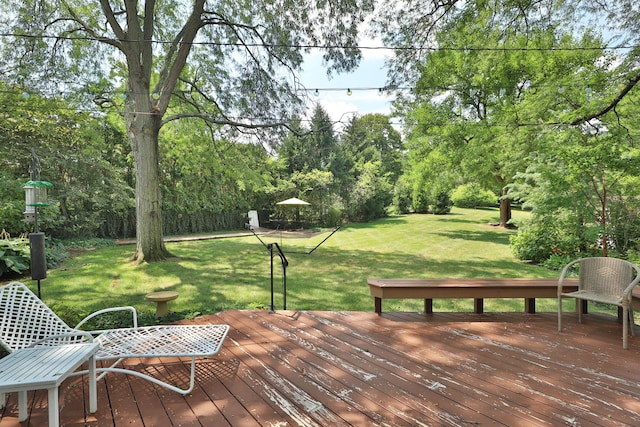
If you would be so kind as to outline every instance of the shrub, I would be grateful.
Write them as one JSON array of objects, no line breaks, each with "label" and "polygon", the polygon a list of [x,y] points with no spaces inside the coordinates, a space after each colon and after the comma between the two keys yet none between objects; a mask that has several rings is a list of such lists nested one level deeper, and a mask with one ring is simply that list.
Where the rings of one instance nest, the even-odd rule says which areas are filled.
[{"label": "shrub", "polygon": [[[30,245],[28,238],[15,238],[13,239],[0,239],[0,277],[4,275],[13,273],[19,276],[25,275],[30,269],[31,259]],[[69,255],[65,245],[58,241],[47,238],[45,244],[45,256],[47,268],[52,268],[64,261]]]},{"label": "shrub", "polygon": [[455,206],[465,208],[491,207],[496,206],[499,197],[491,191],[483,188],[478,183],[469,183],[458,186],[452,193],[451,198]]},{"label": "shrub", "polygon": [[393,206],[395,210],[394,213],[403,214],[409,213],[411,208],[412,203],[411,190],[411,186],[404,177],[402,177],[396,182],[393,195]]},{"label": "shrub", "polygon": [[414,188],[413,197],[413,202],[412,206],[415,213],[429,213],[429,199],[427,191],[424,187]]},{"label": "shrub", "polygon": [[13,272],[23,276],[30,268],[30,249],[28,239],[22,238],[15,238],[13,239],[4,239],[0,240],[0,277],[7,273]]},{"label": "shrub", "polygon": [[453,203],[447,191],[441,191],[436,195],[434,204],[431,208],[432,214],[442,215],[450,213]]},{"label": "shrub", "polygon": [[[513,253],[519,260],[527,260],[539,263],[543,263],[555,255],[569,259],[597,254],[598,249],[592,242],[596,242],[597,230],[590,228],[580,227],[576,225],[575,217],[565,211],[556,211],[554,216],[548,215],[532,215],[530,219],[521,223],[517,234],[510,237],[510,245]],[[550,260],[550,265],[563,261]]]},{"label": "shrub", "polygon": [[327,226],[334,227],[340,225],[342,221],[342,211],[340,207],[332,204],[329,208],[325,218],[325,225]]}]

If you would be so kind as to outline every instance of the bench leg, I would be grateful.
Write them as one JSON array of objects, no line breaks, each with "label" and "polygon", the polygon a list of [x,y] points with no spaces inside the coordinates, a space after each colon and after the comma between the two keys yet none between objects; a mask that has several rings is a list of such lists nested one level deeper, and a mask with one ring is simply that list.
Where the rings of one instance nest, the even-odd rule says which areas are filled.
[{"label": "bench leg", "polygon": [[474,313],[478,314],[482,314],[484,305],[483,302],[485,301],[481,298],[477,298],[475,299],[474,300]]},{"label": "bench leg", "polygon": [[536,307],[535,298],[525,298],[525,312],[529,314],[535,314],[536,310]]},{"label": "bench leg", "polygon": [[433,312],[433,300],[431,299],[427,299],[427,297],[424,301],[424,308],[425,314],[432,314]]},{"label": "bench leg", "polygon": [[374,297],[374,305],[375,313],[380,314],[381,314],[382,310],[382,298],[378,297]]}]

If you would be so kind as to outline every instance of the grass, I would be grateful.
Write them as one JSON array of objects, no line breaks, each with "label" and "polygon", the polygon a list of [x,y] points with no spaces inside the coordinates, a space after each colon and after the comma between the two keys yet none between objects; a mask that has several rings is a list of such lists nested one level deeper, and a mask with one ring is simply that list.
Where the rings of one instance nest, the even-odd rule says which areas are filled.
[{"label": "grass", "polygon": [[[516,231],[490,226],[498,220],[499,212],[494,209],[455,209],[447,216],[419,215],[394,216],[370,223],[346,225],[310,255],[304,254],[326,237],[327,233],[308,239],[285,238],[276,233],[261,237],[266,243],[277,242],[281,245],[289,261],[287,272],[287,308],[299,310],[373,310],[373,301],[365,281],[370,277],[465,278],[522,277],[557,277],[559,273],[515,260],[509,248],[509,236]],[[144,315],[153,316],[154,304],[146,301],[143,296],[151,291],[172,290],[180,292],[180,298],[169,303],[170,310],[182,317],[231,309],[269,308],[270,304],[270,254],[257,238],[251,236],[230,238],[167,243],[167,248],[175,257],[161,263],[135,265],[127,261],[135,248],[131,245],[102,248],[81,253],[48,273],[48,278],[42,281],[42,298],[51,306],[62,306],[79,315],[110,306],[133,305]],[[473,311],[472,300],[434,300],[434,309],[438,311]],[[419,300],[384,300],[384,311],[420,311],[424,304]],[[490,300],[485,301],[486,311],[521,311],[524,303],[519,300]],[[276,309],[282,308],[282,270],[276,257],[274,261]],[[555,300],[539,300],[539,311],[556,311]],[[515,221],[528,214],[514,210]],[[24,280],[34,289],[36,284],[29,279]]]}]

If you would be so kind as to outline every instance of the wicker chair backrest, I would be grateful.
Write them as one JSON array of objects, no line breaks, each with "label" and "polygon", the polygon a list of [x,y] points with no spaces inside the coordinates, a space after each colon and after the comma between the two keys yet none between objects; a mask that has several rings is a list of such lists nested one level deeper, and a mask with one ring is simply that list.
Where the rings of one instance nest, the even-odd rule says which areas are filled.
[{"label": "wicker chair backrest", "polygon": [[622,296],[625,289],[634,279],[634,270],[631,264],[624,260],[607,257],[596,257],[592,258],[586,258],[580,261],[580,268],[579,273],[581,289],[608,295]]}]

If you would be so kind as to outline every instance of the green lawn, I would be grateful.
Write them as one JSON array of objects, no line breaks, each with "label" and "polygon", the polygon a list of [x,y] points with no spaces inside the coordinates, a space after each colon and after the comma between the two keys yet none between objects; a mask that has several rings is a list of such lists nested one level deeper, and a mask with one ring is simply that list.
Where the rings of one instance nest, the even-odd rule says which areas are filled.
[{"label": "green lawn", "polygon": [[[326,234],[307,239],[282,238],[277,233],[261,237],[264,241],[281,243],[289,262],[287,270],[287,308],[301,310],[373,310],[373,299],[369,295],[366,280],[370,277],[415,277],[422,278],[455,277],[478,278],[503,277],[556,277],[559,273],[517,261],[510,252],[508,241],[514,231],[497,228],[488,224],[497,222],[499,213],[494,209],[455,209],[447,216],[421,215],[395,216],[370,223],[346,225],[310,255],[304,254],[325,238]],[[184,316],[190,313],[209,313],[227,309],[268,308],[270,301],[270,254],[256,237],[251,236],[173,243],[167,243],[167,248],[176,257],[162,263],[135,265],[126,261],[135,247],[127,245],[84,252],[49,272],[48,278],[42,281],[42,298],[50,305],[68,307],[71,311],[85,313],[108,306],[133,305],[144,314],[152,315],[154,305],[144,300],[145,293],[160,290],[176,290],[181,296],[170,304],[170,309]],[[435,300],[433,309],[441,311],[472,311],[472,300]],[[384,311],[420,311],[424,303],[418,300],[385,300]],[[522,310],[523,302],[519,300],[486,300],[486,311],[505,311]],[[276,308],[282,308],[281,267],[275,262]],[[555,300],[541,300],[537,307],[542,311],[556,311]],[[527,213],[513,211],[516,221]],[[35,290],[36,284],[27,277],[26,282]]]}]

